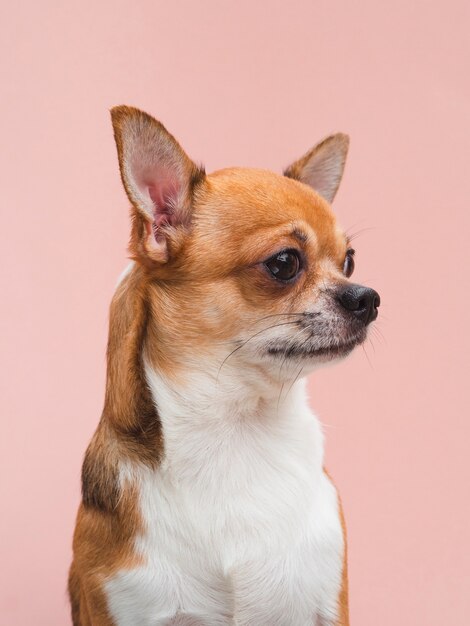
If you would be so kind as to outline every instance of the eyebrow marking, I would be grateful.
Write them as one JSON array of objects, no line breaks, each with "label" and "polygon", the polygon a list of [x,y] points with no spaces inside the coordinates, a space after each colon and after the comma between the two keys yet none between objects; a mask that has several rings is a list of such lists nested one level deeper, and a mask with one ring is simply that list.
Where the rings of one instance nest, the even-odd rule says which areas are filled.
[{"label": "eyebrow marking", "polygon": [[292,232],[292,234],[300,243],[304,243],[308,241],[308,236],[303,232],[296,228],[294,228]]}]

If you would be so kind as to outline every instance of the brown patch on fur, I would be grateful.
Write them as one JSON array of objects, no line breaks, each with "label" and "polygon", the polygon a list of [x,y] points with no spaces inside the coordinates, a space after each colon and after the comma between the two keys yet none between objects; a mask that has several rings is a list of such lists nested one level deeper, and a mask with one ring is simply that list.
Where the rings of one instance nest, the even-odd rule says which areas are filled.
[{"label": "brown patch on fur", "polygon": [[349,626],[349,595],[348,578],[347,555],[347,536],[345,520],[341,499],[338,493],[338,501],[341,525],[342,526],[344,542],[344,551],[342,575],[342,584],[339,596],[339,620],[336,626]]},{"label": "brown patch on fur", "polygon": [[113,513],[116,509],[120,498],[119,473],[119,463],[120,459],[117,453],[116,433],[111,429],[107,420],[102,420],[86,452],[82,468],[82,495],[83,505],[87,508],[91,508],[108,513]]},{"label": "brown patch on fur", "polygon": [[133,546],[134,537],[142,528],[138,507],[138,497],[134,486],[127,486],[121,490],[119,502],[114,512],[104,512],[82,505],[79,510],[73,544],[74,550],[74,558],[69,577],[69,594],[71,599],[73,624],[83,626],[89,624],[96,626],[112,626],[113,622],[109,615],[106,596],[102,585],[116,572],[122,569],[131,569],[141,564],[141,560],[136,556]]},{"label": "brown patch on fur", "polygon": [[71,614],[73,626],[78,626],[82,623],[84,623],[80,616],[83,611],[80,606],[81,604],[81,595],[79,577],[73,562],[69,570],[68,585],[68,593],[71,606]]},{"label": "brown patch on fur", "polygon": [[121,436],[127,438],[127,443],[131,443],[132,439],[136,438],[146,447],[151,446],[153,456],[156,451],[155,446],[161,445],[160,426],[156,410],[147,385],[143,369],[143,351],[148,327],[150,303],[149,298],[149,277],[146,270],[136,265],[118,287],[111,303],[107,355],[107,375],[105,401],[103,414]]},{"label": "brown patch on fur", "polygon": [[334,483],[330,475],[324,467],[324,472],[331,483],[335,488],[337,494],[338,508],[342,530],[344,547],[342,573],[342,581],[338,599],[338,619],[335,626],[349,626],[349,606],[348,583],[347,550],[347,534],[343,508],[341,499]]},{"label": "brown patch on fur", "polygon": [[123,281],[118,288],[111,304],[110,327],[107,355],[107,378],[105,404],[101,421],[85,455],[82,471],[82,504],[79,510],[74,539],[74,558],[69,577],[69,587],[73,624],[106,626],[113,623],[107,613],[106,599],[102,589],[103,582],[119,569],[137,566],[140,562],[134,554],[133,539],[141,529],[137,500],[138,496],[134,486],[120,484],[119,470],[123,463],[143,463],[155,468],[164,452],[160,422],[144,377],[142,357],[148,322],[147,273],[137,266]]}]

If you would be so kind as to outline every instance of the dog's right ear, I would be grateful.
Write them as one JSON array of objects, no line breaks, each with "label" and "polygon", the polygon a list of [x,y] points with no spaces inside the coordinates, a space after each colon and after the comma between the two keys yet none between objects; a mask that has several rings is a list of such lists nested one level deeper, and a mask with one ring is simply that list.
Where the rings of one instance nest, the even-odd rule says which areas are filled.
[{"label": "dog's right ear", "polygon": [[122,181],[133,208],[133,229],[131,237],[130,250],[132,255],[145,263],[165,263],[177,252],[178,246],[191,221],[191,203],[194,187],[204,179],[204,170],[196,166],[173,137],[160,122],[138,109],[126,106],[118,106],[110,110],[117,148]]}]

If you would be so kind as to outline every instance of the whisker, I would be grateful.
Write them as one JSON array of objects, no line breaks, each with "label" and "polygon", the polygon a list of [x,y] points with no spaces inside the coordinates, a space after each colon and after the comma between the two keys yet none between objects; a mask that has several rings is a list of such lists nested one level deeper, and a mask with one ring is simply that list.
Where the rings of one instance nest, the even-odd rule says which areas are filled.
[{"label": "whisker", "polygon": [[274,328],[282,326],[296,324],[298,320],[294,320],[289,322],[284,322],[277,324],[272,325],[259,331],[255,333],[246,340],[239,346],[238,346],[232,351],[229,354],[223,361],[219,368],[216,380],[218,381],[219,376],[221,370],[223,366],[232,355],[242,348],[250,341],[254,338],[262,333]]},{"label": "whisker", "polygon": [[375,325],[371,326],[371,331],[376,338],[386,345],[387,344],[386,339],[379,327]]},{"label": "whisker", "polygon": [[279,406],[282,392],[284,387],[284,383],[281,384],[283,385],[281,385],[277,401],[277,415],[279,415]]},{"label": "whisker", "polygon": [[260,322],[273,317],[286,316],[293,316],[302,317],[306,315],[308,315],[304,312],[300,313],[283,313],[271,314],[258,319],[253,322],[253,324],[259,323]]},{"label": "whisker", "polygon": [[[301,328],[295,333],[293,337],[289,338],[289,343],[294,344],[295,344],[296,339],[306,330],[305,328]],[[281,375],[282,369],[288,358],[288,353],[286,348],[279,370],[279,380],[281,379]]]},{"label": "whisker", "polygon": [[[301,313],[283,313],[271,314],[255,320],[249,326],[254,326],[259,323],[267,319],[275,317],[282,317],[286,316],[293,317],[305,317],[312,314],[305,312]],[[225,341],[221,341],[220,344],[226,344],[233,345],[233,339]],[[270,328],[264,330],[267,330],[272,327],[268,327]]]},{"label": "whisker", "polygon": [[284,356],[282,360],[281,361],[278,374],[278,380],[280,383],[281,379],[282,369],[284,364],[287,359],[287,355],[285,353]]},{"label": "whisker", "polygon": [[369,357],[365,348],[365,346],[366,345],[362,344],[362,348],[369,365],[372,370],[373,370],[373,367]]},{"label": "whisker", "polygon": [[351,232],[350,231],[354,229],[358,226],[365,221],[366,218],[361,218],[363,219],[360,219],[355,222],[345,230],[345,234],[347,235]]},{"label": "whisker", "polygon": [[302,366],[295,377],[286,394],[284,398],[284,402],[286,400],[295,383],[296,383],[300,376],[305,366]]},{"label": "whisker", "polygon": [[374,352],[375,355],[375,347],[372,336],[369,336],[368,339],[369,343],[371,346]]},{"label": "whisker", "polygon": [[350,243],[366,232],[374,230],[376,230],[376,227],[366,227],[354,232],[349,235],[348,234],[348,239],[349,243]]}]

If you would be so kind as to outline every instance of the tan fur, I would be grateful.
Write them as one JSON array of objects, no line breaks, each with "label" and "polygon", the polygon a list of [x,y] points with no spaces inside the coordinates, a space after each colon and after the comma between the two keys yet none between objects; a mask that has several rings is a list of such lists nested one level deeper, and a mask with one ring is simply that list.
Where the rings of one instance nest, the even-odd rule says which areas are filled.
[{"label": "tan fur", "polygon": [[[310,150],[298,160],[289,166],[284,172],[285,176],[289,177],[304,183],[316,189],[331,203],[334,199],[341,180],[349,147],[349,137],[343,133],[339,133],[326,138]],[[326,170],[328,174],[328,181],[323,174]],[[342,155],[340,159],[336,158],[338,154]]]},{"label": "tan fur", "polygon": [[338,619],[335,626],[349,626],[349,598],[348,575],[348,560],[347,537],[347,533],[344,512],[341,499],[337,489],[328,471],[324,469],[326,475],[330,481],[335,487],[337,494],[339,513],[343,537],[344,549],[342,571],[342,578],[341,587],[338,599]]},{"label": "tan fur", "polygon": [[[263,170],[248,170],[235,168],[210,175],[199,186],[195,195],[192,228],[176,261],[156,270],[159,276],[170,275],[171,279],[163,287],[156,282],[151,286],[152,320],[164,316],[166,325],[148,329],[153,340],[149,356],[167,376],[171,371],[176,375],[179,363],[184,365],[187,350],[202,350],[234,336],[239,329],[255,323],[263,315],[301,310],[323,279],[331,277],[331,266],[318,264],[319,259],[328,259],[341,282],[340,269],[344,259],[346,244],[344,236],[336,226],[333,214],[325,201],[306,186]],[[294,286],[279,287],[260,269],[259,263],[284,247],[302,248],[312,267]],[[294,230],[304,233],[307,241],[301,242],[292,234]]]},{"label": "tan fur", "polygon": [[[162,457],[164,445],[159,419],[144,378],[143,363],[144,356],[170,379],[184,370],[187,355],[196,352],[202,354],[216,344],[226,342],[242,328],[255,323],[264,315],[302,310],[324,279],[342,281],[341,270],[346,250],[346,241],[327,202],[310,188],[300,182],[262,170],[226,169],[207,176],[191,162],[171,135],[157,121],[134,109],[120,107],[112,113],[123,183],[133,204],[130,255],[138,263],[117,289],[111,305],[108,348],[105,403],[100,423],[85,456],[82,475],[83,501],[78,513],[74,542],[74,560],[70,570],[69,587],[74,625],[111,626],[102,584],[120,569],[137,565],[139,561],[133,548],[134,539],[141,527],[134,484],[120,481],[119,466],[136,459],[155,468]],[[162,227],[157,236],[165,241],[165,254],[156,254],[149,244],[151,218],[135,200],[125,169],[123,135],[128,124],[146,127],[147,134],[164,142],[164,148],[181,161],[184,183],[182,212],[177,223]],[[309,269],[294,285],[276,285],[265,273],[261,262],[284,247],[295,247],[305,255]],[[341,617],[339,625],[348,626],[346,561],[340,601]],[[290,173],[298,175],[298,164]]]},{"label": "tan fur", "polygon": [[339,508],[344,542],[344,551],[342,575],[342,583],[338,601],[339,609],[339,617],[337,626],[349,626],[350,623],[349,618],[349,599],[348,576],[348,569],[347,540],[347,536],[345,520],[341,499],[338,497]]},{"label": "tan fur", "polygon": [[109,616],[105,597],[103,591],[103,584],[110,575],[120,569],[136,567],[141,562],[136,556],[133,550],[133,540],[140,527],[135,494],[131,486],[121,491],[119,506],[114,512],[105,513],[83,505],[79,509],[74,540],[74,561],[70,572],[69,589],[72,602],[74,624],[91,624],[101,626],[106,626],[114,624]]},{"label": "tan fur", "polygon": [[145,296],[146,282],[143,273],[138,270],[134,275],[128,277],[116,292],[111,306],[107,377],[105,404],[101,421],[86,453],[82,471],[82,488],[83,502],[79,509],[74,537],[74,558],[69,577],[69,586],[74,624],[106,626],[112,623],[108,615],[101,584],[119,568],[135,566],[139,562],[133,551],[133,539],[141,527],[136,502],[137,495],[132,484],[120,485],[119,464],[129,460],[138,460],[154,466],[159,462],[163,450],[158,418],[143,378],[141,357],[147,316]]}]

